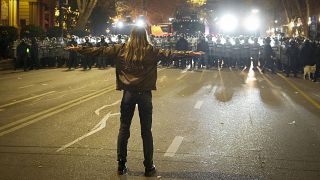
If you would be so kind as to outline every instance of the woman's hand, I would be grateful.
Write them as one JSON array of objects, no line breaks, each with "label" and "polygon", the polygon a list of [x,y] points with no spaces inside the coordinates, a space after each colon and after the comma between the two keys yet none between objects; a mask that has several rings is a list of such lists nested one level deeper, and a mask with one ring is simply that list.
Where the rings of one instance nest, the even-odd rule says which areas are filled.
[{"label": "woman's hand", "polygon": [[73,46],[68,46],[64,48],[65,50],[70,51],[76,51],[80,49],[80,47],[79,46],[75,46],[71,45]]},{"label": "woman's hand", "polygon": [[197,51],[199,52],[192,52],[189,54],[194,55],[200,56],[205,54],[205,52],[201,51]]}]

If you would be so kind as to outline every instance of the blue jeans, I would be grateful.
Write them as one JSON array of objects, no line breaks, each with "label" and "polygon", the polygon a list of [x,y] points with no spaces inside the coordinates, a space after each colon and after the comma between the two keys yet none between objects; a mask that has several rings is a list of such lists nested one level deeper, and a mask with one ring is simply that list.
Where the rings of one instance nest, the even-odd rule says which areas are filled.
[{"label": "blue jeans", "polygon": [[147,168],[153,166],[153,138],[151,129],[152,125],[152,108],[153,110],[152,101],[152,95],[151,91],[144,91],[140,92],[136,91],[124,91],[122,100],[121,105],[120,127],[119,131],[118,140],[117,151],[118,161],[127,162],[127,148],[128,140],[130,136],[130,128],[135,109],[136,103],[138,106],[141,129],[141,134],[143,142],[144,160],[144,166]]}]

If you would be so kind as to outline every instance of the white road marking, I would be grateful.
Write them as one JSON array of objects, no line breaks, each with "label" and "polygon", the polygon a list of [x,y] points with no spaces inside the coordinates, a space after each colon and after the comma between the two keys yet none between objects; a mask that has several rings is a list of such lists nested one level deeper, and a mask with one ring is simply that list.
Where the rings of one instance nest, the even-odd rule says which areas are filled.
[{"label": "white road marking", "polygon": [[19,89],[22,89],[34,86],[33,84],[31,85],[30,85],[19,87]]},{"label": "white road marking", "polygon": [[181,72],[182,74],[186,73],[188,70],[188,68],[186,68],[182,71]]},{"label": "white road marking", "polygon": [[179,148],[183,140],[183,137],[179,136],[176,136],[173,141],[171,145],[169,147],[164,155],[164,156],[169,157],[173,157]]},{"label": "white road marking", "polygon": [[110,86],[112,87],[102,89],[96,93],[92,93],[76,99],[67,102],[51,108],[45,110],[35,114],[29,116],[24,118],[5,125],[0,127],[0,132],[1,130],[8,129],[0,133],[0,137],[7,134],[11,133],[22,128],[30,125],[46,118],[68,109],[75,106],[85,102],[109,92],[113,91],[114,87],[115,86]]},{"label": "white road marking", "polygon": [[42,84],[41,85],[45,86],[49,84],[44,84],[46,83]]},{"label": "white road marking", "polygon": [[82,136],[67,144],[58,149],[56,152],[58,152],[62,151],[76,143],[94,134],[98,132],[106,127],[106,123],[107,121],[110,117],[120,115],[120,113],[116,113],[112,114],[110,111],[94,128],[92,128],[90,132]]},{"label": "white road marking", "polygon": [[165,68],[160,68],[162,69],[158,68],[157,67],[157,72],[163,71]]},{"label": "white road marking", "polygon": [[95,109],[95,114],[99,116],[100,115],[100,111],[105,108],[108,107],[110,107],[118,104],[122,101],[120,100],[117,101],[111,104],[105,105],[96,110]]},{"label": "white road marking", "polygon": [[320,95],[319,95],[315,93],[313,93],[315,96],[320,97]]},{"label": "white road marking", "polygon": [[194,107],[196,109],[201,109],[201,105],[202,106],[204,102],[202,101],[197,101],[197,102]]},{"label": "white road marking", "polygon": [[212,87],[212,85],[208,85],[204,87],[207,89],[211,89]]},{"label": "white road marking", "polygon": [[49,92],[35,96],[20,100],[10,103],[6,104],[0,106],[0,108],[8,107],[9,106],[23,102],[34,99],[44,96],[51,94],[57,91],[51,91]]},{"label": "white road marking", "polygon": [[213,94],[214,96],[215,91],[216,93],[217,88],[216,84],[215,87],[214,85],[210,92],[211,97]]},{"label": "white road marking", "polygon": [[180,80],[184,78],[187,74],[188,73],[185,73],[183,74],[176,79],[176,80]]},{"label": "white road marking", "polygon": [[167,77],[168,76],[164,76],[160,78],[159,81],[161,84]]}]

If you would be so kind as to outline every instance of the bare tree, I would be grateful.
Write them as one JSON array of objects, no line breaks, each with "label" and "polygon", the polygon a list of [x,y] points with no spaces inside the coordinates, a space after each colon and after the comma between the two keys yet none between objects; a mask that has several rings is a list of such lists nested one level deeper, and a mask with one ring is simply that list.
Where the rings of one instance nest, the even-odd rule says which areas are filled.
[{"label": "bare tree", "polygon": [[98,0],[77,0],[77,3],[80,15],[76,26],[75,29],[79,30],[83,30],[84,29],[87,22]]}]

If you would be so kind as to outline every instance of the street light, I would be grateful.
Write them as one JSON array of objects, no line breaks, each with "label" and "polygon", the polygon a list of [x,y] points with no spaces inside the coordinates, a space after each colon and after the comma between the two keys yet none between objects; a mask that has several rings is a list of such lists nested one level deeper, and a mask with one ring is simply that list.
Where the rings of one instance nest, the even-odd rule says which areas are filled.
[{"label": "street light", "polygon": [[254,14],[255,14],[259,13],[259,9],[253,9],[250,11]]},{"label": "street light", "polygon": [[235,16],[231,15],[226,15],[222,17],[218,23],[218,24],[223,31],[230,32],[234,31],[237,28],[238,24],[238,20]]},{"label": "street light", "polygon": [[116,25],[118,27],[116,28],[122,29],[124,25],[125,24],[121,21],[118,21]]},{"label": "street light", "polygon": [[253,32],[258,30],[260,26],[260,21],[258,17],[253,15],[251,15],[247,17],[244,22],[244,27],[249,31]]},{"label": "street light", "polygon": [[144,27],[145,26],[145,22],[141,19],[140,19],[136,21],[136,26],[140,27]]}]

